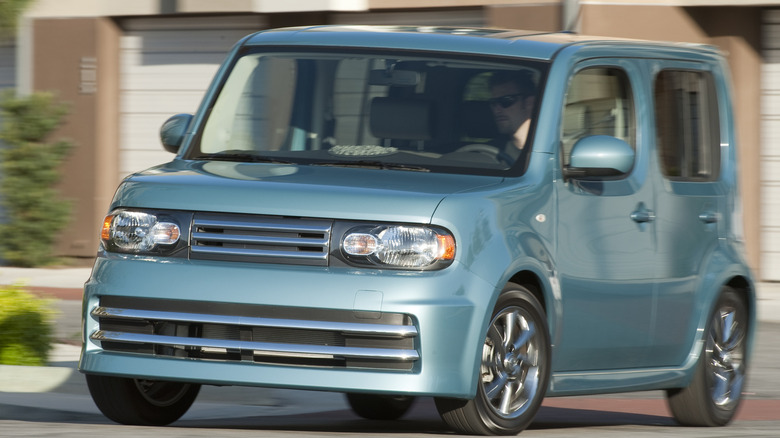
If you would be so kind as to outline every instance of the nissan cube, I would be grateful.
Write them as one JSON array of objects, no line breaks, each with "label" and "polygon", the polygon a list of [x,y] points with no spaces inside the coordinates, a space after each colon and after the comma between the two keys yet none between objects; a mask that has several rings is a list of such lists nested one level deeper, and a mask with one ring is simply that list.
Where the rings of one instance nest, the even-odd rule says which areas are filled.
[{"label": "nissan cube", "polygon": [[237,385],[344,392],[355,413],[370,420],[402,417],[416,397],[432,397],[445,423],[464,434],[517,434],[530,424],[545,397],[656,390],[664,390],[673,416],[682,425],[721,426],[732,420],[742,397],[755,327],[755,286],[743,257],[736,139],[726,64],[722,55],[710,46],[596,38],[572,34],[460,28],[321,26],[260,31],[239,41],[229,53],[195,113],[174,115],[161,128],[162,145],[176,156],[171,161],[127,177],[118,187],[100,232],[101,243],[83,301],[84,337],[80,365],[95,403],[108,418],[123,424],[162,425],[176,421],[192,405],[201,385]]}]

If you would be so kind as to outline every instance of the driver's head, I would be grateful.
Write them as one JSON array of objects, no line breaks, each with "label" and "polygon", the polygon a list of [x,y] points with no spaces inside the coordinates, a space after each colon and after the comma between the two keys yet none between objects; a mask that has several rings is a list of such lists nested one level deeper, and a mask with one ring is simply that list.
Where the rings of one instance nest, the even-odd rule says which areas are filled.
[{"label": "driver's head", "polygon": [[497,71],[490,78],[490,90],[491,94],[490,105],[500,134],[512,135],[530,117],[535,102],[536,88],[530,71],[523,70],[521,71]]}]

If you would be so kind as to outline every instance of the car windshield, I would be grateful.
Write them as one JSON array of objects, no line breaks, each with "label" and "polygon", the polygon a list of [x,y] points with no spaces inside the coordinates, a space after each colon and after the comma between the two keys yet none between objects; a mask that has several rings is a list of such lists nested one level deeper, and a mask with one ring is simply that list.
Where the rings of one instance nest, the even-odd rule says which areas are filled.
[{"label": "car windshield", "polygon": [[301,165],[344,166],[424,172],[467,173],[497,175],[522,173],[531,147],[539,92],[547,67],[544,63],[514,59],[502,62],[491,59],[422,56],[392,53],[272,52],[249,52],[237,59],[215,99],[210,104],[207,120],[183,158],[195,160],[218,160]]}]

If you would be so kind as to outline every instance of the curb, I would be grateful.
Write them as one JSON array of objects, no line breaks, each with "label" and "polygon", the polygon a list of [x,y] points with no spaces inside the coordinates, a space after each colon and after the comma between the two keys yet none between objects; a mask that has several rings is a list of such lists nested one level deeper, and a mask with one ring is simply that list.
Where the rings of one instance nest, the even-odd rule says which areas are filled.
[{"label": "curb", "polygon": [[66,384],[71,378],[80,374],[76,369],[81,349],[79,346],[64,344],[54,344],[49,356],[50,364],[46,366],[34,366],[0,365],[0,392],[13,392],[26,393],[49,392]]},{"label": "curb", "polygon": [[83,288],[61,288],[49,287],[25,286],[25,290],[41,298],[53,298],[62,300],[81,301],[83,296]]},{"label": "curb", "polygon": [[0,365],[0,392],[27,393],[39,393],[52,391],[66,383],[74,374],[79,373],[76,369],[67,367],[47,366],[26,366]]}]

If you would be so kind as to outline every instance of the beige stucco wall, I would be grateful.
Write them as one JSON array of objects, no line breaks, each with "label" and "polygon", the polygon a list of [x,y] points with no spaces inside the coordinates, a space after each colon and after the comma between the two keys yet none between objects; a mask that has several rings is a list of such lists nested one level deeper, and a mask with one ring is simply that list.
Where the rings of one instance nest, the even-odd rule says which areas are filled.
[{"label": "beige stucco wall", "polygon": [[486,20],[490,26],[500,28],[548,31],[559,31],[562,27],[562,6],[557,2],[549,4],[511,5],[494,5],[486,8]]},{"label": "beige stucco wall", "polygon": [[72,202],[71,222],[60,237],[57,253],[70,256],[89,257],[96,253],[100,225],[116,186],[117,181],[119,64],[118,58],[119,30],[112,20],[107,18],[79,18],[67,20],[51,19],[35,20],[33,28],[34,48],[32,85],[34,90],[54,90],[59,100],[68,104],[70,110],[65,122],[52,136],[70,140],[74,146],[63,168],[63,178],[59,187],[63,196]]},{"label": "beige stucco wall", "polygon": [[540,5],[559,4],[560,0],[296,0],[292,1],[264,0],[131,0],[124,1],[115,0],[36,0],[28,12],[28,16],[41,18],[54,17],[72,17],[141,16],[175,14],[248,13],[330,12],[387,10],[453,8],[468,8],[499,5]]}]

